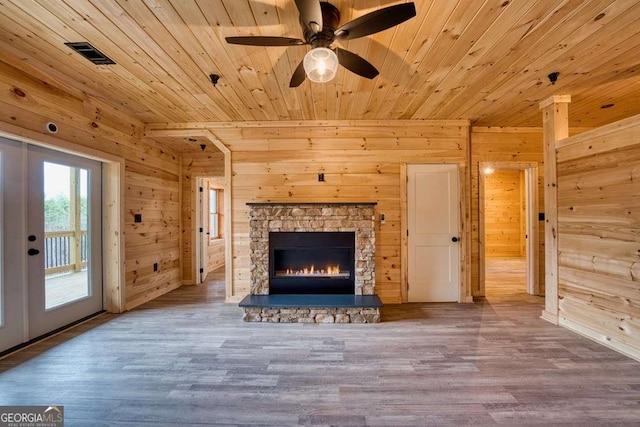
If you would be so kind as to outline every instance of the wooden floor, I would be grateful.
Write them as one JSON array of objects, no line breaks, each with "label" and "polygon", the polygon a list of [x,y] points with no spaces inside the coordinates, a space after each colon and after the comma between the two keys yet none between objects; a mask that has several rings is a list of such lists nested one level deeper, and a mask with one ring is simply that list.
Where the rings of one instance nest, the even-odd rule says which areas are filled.
[{"label": "wooden floor", "polygon": [[334,426],[523,425],[640,425],[640,363],[540,319],[543,299],[520,292],[494,294],[473,304],[422,304],[388,305],[382,308],[382,324],[261,324],[242,322],[242,311],[236,306],[223,303],[224,288],[221,271],[205,286],[184,287],[124,315],[105,315],[0,361],[0,405],[65,405],[66,426],[130,426],[293,425]]},{"label": "wooden floor", "polygon": [[493,258],[487,257],[485,260],[485,295],[490,298],[493,297],[504,297],[510,295],[526,293],[526,258]]},{"label": "wooden floor", "polygon": [[85,270],[80,272],[75,272],[46,277],[45,285],[46,287],[46,308],[48,309],[88,296],[88,272]]}]

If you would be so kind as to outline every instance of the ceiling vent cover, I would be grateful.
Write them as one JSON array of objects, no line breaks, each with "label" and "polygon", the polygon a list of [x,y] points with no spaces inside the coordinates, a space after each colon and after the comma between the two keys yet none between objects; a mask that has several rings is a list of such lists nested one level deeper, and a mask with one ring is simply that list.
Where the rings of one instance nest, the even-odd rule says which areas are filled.
[{"label": "ceiling vent cover", "polygon": [[115,64],[115,62],[101,52],[89,43],[87,42],[69,42],[65,44],[80,54],[93,63],[97,65],[106,65]]}]

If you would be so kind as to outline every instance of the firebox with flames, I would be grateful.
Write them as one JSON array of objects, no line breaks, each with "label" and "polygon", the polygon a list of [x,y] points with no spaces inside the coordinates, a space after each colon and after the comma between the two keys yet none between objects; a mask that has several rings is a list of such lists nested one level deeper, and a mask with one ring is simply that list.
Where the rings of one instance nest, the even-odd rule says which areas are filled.
[{"label": "firebox with flames", "polygon": [[350,275],[348,271],[341,271],[340,265],[328,266],[323,269],[316,269],[314,265],[309,266],[305,266],[299,269],[286,268],[286,270],[276,271],[276,277],[345,277],[349,277]]}]

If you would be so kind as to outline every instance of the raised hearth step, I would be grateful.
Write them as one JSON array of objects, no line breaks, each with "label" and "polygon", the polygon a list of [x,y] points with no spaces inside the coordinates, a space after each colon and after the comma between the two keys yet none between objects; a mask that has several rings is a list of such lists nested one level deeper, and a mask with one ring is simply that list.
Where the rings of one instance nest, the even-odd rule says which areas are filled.
[{"label": "raised hearth step", "polygon": [[244,308],[250,307],[277,308],[358,308],[362,307],[373,308],[379,308],[383,306],[380,298],[376,295],[325,294],[274,294],[270,295],[247,295],[238,305]]}]

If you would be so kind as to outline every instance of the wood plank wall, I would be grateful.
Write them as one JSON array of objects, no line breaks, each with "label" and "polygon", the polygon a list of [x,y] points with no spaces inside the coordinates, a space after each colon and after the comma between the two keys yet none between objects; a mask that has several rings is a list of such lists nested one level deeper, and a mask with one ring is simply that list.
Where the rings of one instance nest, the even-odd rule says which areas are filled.
[{"label": "wood plank wall", "polygon": [[[212,146],[210,146],[202,153],[183,153],[182,158],[182,219],[183,223],[182,234],[182,240],[183,268],[182,272],[184,284],[194,284],[196,281],[196,248],[195,244],[196,232],[196,217],[195,213],[196,205],[196,201],[194,197],[196,190],[196,178],[201,177],[224,176],[224,154]],[[224,261],[224,245],[222,251],[223,263]]]},{"label": "wood plank wall", "polygon": [[[466,172],[467,165],[469,128],[467,121],[395,121],[387,122],[369,121],[352,123],[340,122],[312,123],[302,122],[288,126],[246,128],[214,131],[217,137],[231,149],[233,162],[232,166],[233,258],[233,284],[234,298],[249,293],[250,274],[249,249],[249,211],[246,202],[341,202],[370,201],[377,202],[376,214],[385,213],[386,223],[376,225],[376,291],[385,303],[400,303],[402,299],[401,284],[401,163],[459,163]],[[324,182],[318,182],[318,173],[324,173]]]},{"label": "wood plank wall", "polygon": [[640,196],[640,115],[557,142],[559,274],[559,315],[560,323],[631,356],[640,359]]},{"label": "wood plank wall", "polygon": [[[121,157],[125,160],[124,207],[125,229],[125,308],[130,309],[176,288],[181,285],[179,229],[179,154],[159,143],[142,139],[143,124],[85,94],[71,94],[51,83],[27,76],[21,71],[0,61],[0,128],[23,130],[32,134],[43,134],[43,124],[52,120],[59,125],[59,132],[53,139],[47,135],[49,141],[70,142],[88,149]],[[135,213],[142,214],[142,223],[134,223]],[[157,273],[152,270],[155,262],[159,264]]]},{"label": "wood plank wall", "polygon": [[[543,211],[544,201],[543,194],[544,190],[543,175],[543,151],[542,128],[495,128],[473,127],[471,135],[471,181],[472,239],[472,291],[474,296],[480,296],[479,269],[479,195],[479,163],[487,163],[518,168],[518,163],[529,163],[538,165],[539,176],[538,191],[539,211]],[[539,259],[540,288],[544,290],[544,229],[542,222],[539,231],[540,244]]]},{"label": "wood plank wall", "polygon": [[524,184],[524,170],[495,170],[493,173],[485,176],[485,251],[486,257],[525,257],[525,214],[524,207],[525,203]]}]

